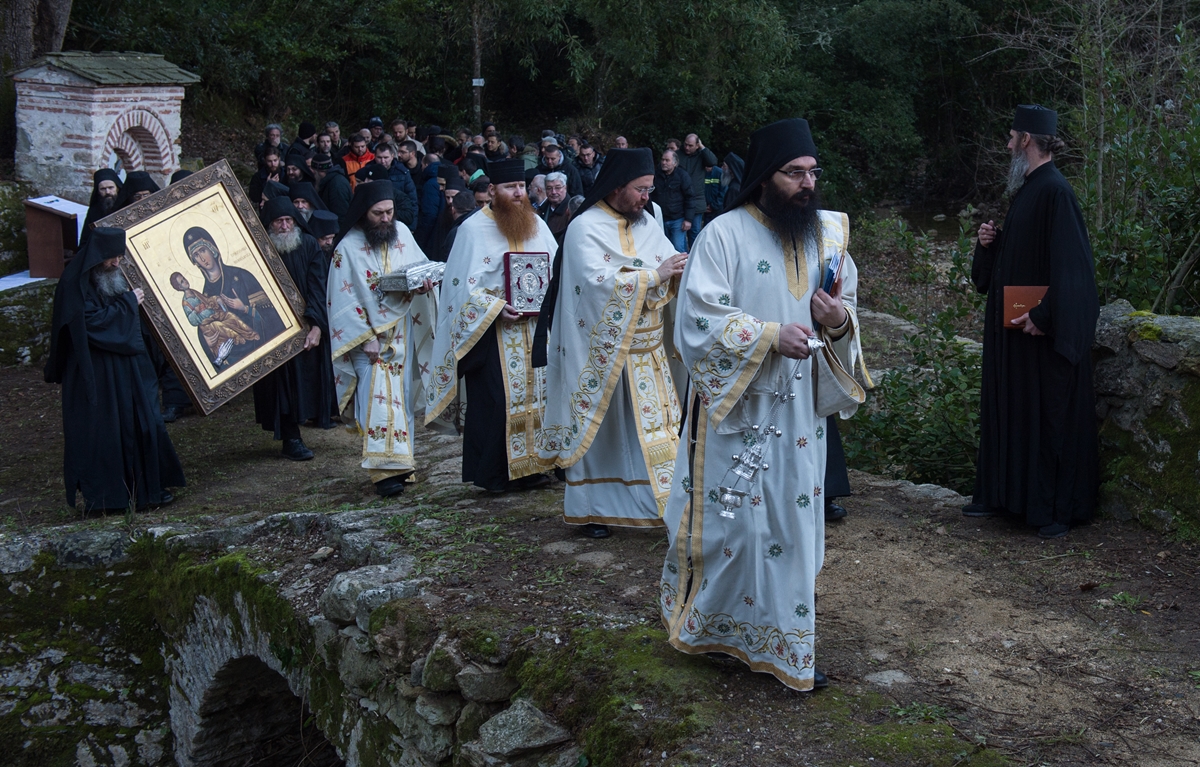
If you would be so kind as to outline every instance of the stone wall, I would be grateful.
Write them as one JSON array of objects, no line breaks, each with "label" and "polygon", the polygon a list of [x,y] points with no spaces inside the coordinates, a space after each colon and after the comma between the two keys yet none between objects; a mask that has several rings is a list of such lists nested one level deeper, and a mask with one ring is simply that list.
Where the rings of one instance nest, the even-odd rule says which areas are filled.
[{"label": "stone wall", "polygon": [[[146,539],[133,543],[127,531],[59,529],[27,537],[0,537],[0,614],[25,616],[8,628],[27,639],[0,645],[0,749],[18,748],[17,766],[64,763],[68,754],[80,765],[167,765],[172,754],[178,767],[260,763],[263,753],[278,756],[300,746],[314,767],[450,767],[577,767],[582,754],[570,733],[526,699],[513,698],[520,685],[507,668],[514,649],[509,641],[455,622],[438,625],[429,610],[441,597],[424,592],[431,579],[416,574],[412,557],[378,540],[392,511],[373,509],[332,514],[279,514],[257,522],[205,529],[176,526],[149,529]],[[297,580],[223,552],[283,538],[321,547],[310,559],[319,563],[335,552],[351,569],[335,573],[319,588],[306,575]],[[62,647],[60,618],[76,605],[90,606],[98,595],[101,601],[80,625],[90,630],[70,647]],[[37,643],[29,624],[46,619]],[[124,594],[119,604],[102,601],[110,594]],[[137,654],[124,645],[137,641]]]},{"label": "stone wall", "polygon": [[0,292],[0,365],[42,363],[48,351],[52,320],[53,298],[57,280],[48,279]]},{"label": "stone wall", "polygon": [[1124,300],[1103,307],[1098,323],[1094,352],[1094,374],[1100,432],[1102,511],[1119,519],[1136,519],[1157,528],[1180,532],[1190,537],[1200,536],[1200,318],[1158,315],[1136,311]]}]

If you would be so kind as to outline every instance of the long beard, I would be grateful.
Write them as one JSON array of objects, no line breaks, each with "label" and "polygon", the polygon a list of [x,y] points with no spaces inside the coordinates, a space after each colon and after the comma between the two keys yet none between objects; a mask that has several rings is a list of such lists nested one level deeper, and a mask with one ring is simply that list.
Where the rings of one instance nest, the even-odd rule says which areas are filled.
[{"label": "long beard", "polygon": [[102,196],[98,200],[101,214],[106,214],[110,213],[114,210],[116,203],[116,197]]},{"label": "long beard", "polygon": [[295,250],[300,247],[302,238],[301,230],[293,228],[290,232],[284,233],[269,233],[269,238],[279,253],[287,253]]},{"label": "long beard", "polygon": [[374,227],[364,223],[363,227],[364,235],[369,246],[374,249],[380,248],[386,245],[395,245],[398,241],[399,235],[397,226],[397,222],[394,220]]},{"label": "long beard", "polygon": [[528,198],[523,196],[518,202],[498,194],[491,203],[494,216],[499,230],[507,239],[519,242],[524,242],[532,239],[537,231],[537,217]]},{"label": "long beard", "polygon": [[92,270],[91,278],[94,286],[103,296],[110,297],[119,296],[130,290],[129,286],[118,266],[110,269],[103,267],[98,267]]},{"label": "long beard", "polygon": [[1006,188],[1006,194],[1010,197],[1020,190],[1025,182],[1027,174],[1029,170],[1029,161],[1025,151],[1020,151],[1013,154],[1010,163]]},{"label": "long beard", "polygon": [[298,207],[298,211],[304,220],[306,222],[310,221],[312,214],[312,210],[308,209],[299,209]]},{"label": "long beard", "polygon": [[820,217],[820,199],[815,190],[802,190],[789,197],[781,195],[772,184],[767,184],[763,189],[759,204],[771,221],[772,226],[783,242],[820,244],[823,238]]}]

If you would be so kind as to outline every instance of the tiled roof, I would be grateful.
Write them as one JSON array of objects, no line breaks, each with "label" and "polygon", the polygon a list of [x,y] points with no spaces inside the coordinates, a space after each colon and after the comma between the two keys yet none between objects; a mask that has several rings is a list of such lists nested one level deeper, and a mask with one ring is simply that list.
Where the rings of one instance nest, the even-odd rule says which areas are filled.
[{"label": "tiled roof", "polygon": [[166,61],[162,55],[133,52],[104,52],[67,51],[47,54],[33,63],[23,71],[42,65],[49,65],[72,73],[102,85],[128,85],[161,84],[188,85],[200,82],[199,77]]}]

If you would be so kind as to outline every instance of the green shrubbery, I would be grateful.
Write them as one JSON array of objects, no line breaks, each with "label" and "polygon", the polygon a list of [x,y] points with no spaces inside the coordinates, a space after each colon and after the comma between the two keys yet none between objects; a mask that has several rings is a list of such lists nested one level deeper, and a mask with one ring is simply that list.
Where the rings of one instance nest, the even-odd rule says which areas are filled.
[{"label": "green shrubbery", "polygon": [[[855,468],[921,483],[936,483],[969,495],[973,486],[979,437],[979,412],[981,377],[981,346],[958,335],[957,328],[982,305],[984,298],[975,292],[969,280],[971,242],[964,227],[951,254],[952,264],[940,289],[949,296],[948,306],[922,319],[897,302],[892,310],[918,327],[919,331],[904,338],[904,350],[910,361],[880,374],[866,406],[844,427],[847,459]],[[875,232],[875,247],[893,247],[897,241],[918,244],[911,233],[891,227],[890,234]],[[859,239],[859,246],[872,247],[872,241]],[[914,257],[914,263],[927,263],[927,259]]]}]

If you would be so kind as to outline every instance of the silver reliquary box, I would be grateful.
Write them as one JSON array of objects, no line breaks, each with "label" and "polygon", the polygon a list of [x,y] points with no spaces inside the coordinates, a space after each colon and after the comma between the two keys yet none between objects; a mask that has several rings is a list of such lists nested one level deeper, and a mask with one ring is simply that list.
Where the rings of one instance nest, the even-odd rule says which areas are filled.
[{"label": "silver reliquary box", "polygon": [[422,261],[403,265],[393,272],[383,275],[380,279],[380,290],[387,292],[410,292],[420,288],[427,279],[436,284],[441,283],[445,269],[445,263],[434,261]]}]

